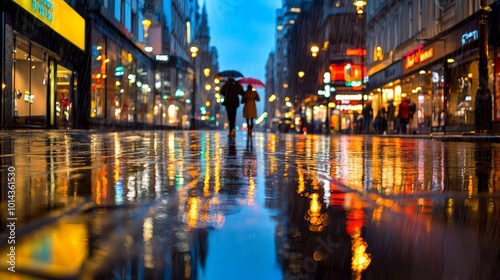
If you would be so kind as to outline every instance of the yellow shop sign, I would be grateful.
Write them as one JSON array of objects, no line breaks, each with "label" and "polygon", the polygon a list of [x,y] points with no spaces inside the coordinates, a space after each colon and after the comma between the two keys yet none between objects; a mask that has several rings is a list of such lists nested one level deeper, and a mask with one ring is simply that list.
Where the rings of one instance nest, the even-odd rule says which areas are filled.
[{"label": "yellow shop sign", "polygon": [[63,0],[12,0],[26,10],[39,20],[46,24],[59,34],[81,49],[85,51],[85,20],[70,6]]}]

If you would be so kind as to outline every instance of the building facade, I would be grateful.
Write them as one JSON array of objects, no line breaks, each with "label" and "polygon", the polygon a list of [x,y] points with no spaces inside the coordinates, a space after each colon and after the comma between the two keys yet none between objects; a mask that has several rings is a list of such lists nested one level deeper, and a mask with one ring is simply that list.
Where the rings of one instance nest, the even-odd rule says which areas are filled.
[{"label": "building facade", "polygon": [[323,1],[303,1],[296,7],[287,7],[291,11],[297,12],[292,21],[287,21],[284,29],[283,43],[277,40],[277,52],[282,48],[281,52],[287,55],[277,55],[276,59],[278,84],[277,92],[279,92],[280,80],[286,81],[287,94],[284,98],[289,97],[291,107],[289,115],[293,120],[296,131],[306,131],[310,133],[328,133],[346,131],[349,124],[354,122],[355,112],[361,111],[363,101],[361,97],[364,90],[363,78],[365,72],[364,67],[364,41],[363,18],[357,16],[356,9],[350,1]]},{"label": "building facade", "polygon": [[193,44],[200,20],[197,1],[176,0],[168,1],[139,0],[125,1],[114,0],[98,1],[27,1],[14,0],[3,2],[1,7],[2,19],[1,37],[3,41],[2,48],[2,87],[1,126],[5,128],[28,127],[53,128],[83,128],[117,126],[128,127],[165,127],[188,128],[191,114],[194,65],[190,58],[189,47]]},{"label": "building facade", "polygon": [[[275,88],[271,94],[276,94],[278,101],[289,96],[293,99],[295,124],[307,121],[309,131],[315,133],[353,131],[357,117],[366,103],[370,103],[374,111],[374,119],[382,107],[387,108],[388,103],[393,103],[397,108],[404,98],[416,104],[417,110],[410,125],[412,133],[460,133],[474,130],[478,111],[482,110],[476,101],[479,84],[480,42],[487,40],[487,86],[492,98],[491,120],[493,129],[500,127],[500,86],[497,78],[500,67],[498,63],[498,1],[487,1],[488,39],[480,39],[481,19],[480,0],[461,2],[454,0],[445,1],[423,0],[368,0],[362,17],[356,17],[355,1],[332,0],[297,3],[298,13],[290,25],[285,13],[293,9],[284,3],[277,16],[277,32],[274,73]],[[314,44],[317,48],[316,61],[310,59],[310,47]],[[284,111],[280,105],[274,107],[278,116]]]},{"label": "building facade", "polygon": [[[366,27],[367,33],[367,61],[369,80],[368,87],[369,97],[373,102],[375,109],[384,106],[391,99],[397,107],[405,97],[417,104],[417,111],[410,126],[414,133],[431,133],[464,132],[474,130],[476,103],[476,94],[479,84],[480,8],[480,1],[441,1],[425,0],[387,1],[376,0],[368,2]],[[495,79],[499,70],[494,68],[496,53],[494,42],[490,39],[488,63],[488,89],[496,95]],[[492,21],[497,17],[495,10],[490,9],[488,16]],[[492,115],[499,116],[498,109],[494,106]],[[496,35],[490,27],[489,37]],[[496,1],[486,1],[490,4]],[[499,120],[495,117],[494,123]]]}]

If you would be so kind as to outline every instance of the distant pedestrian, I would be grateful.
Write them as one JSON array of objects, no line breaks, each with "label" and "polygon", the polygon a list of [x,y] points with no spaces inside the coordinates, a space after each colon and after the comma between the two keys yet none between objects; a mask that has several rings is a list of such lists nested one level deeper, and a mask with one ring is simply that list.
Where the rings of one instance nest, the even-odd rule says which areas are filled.
[{"label": "distant pedestrian", "polygon": [[387,112],[387,133],[394,133],[395,127],[395,123],[396,119],[395,114],[396,108],[394,104],[394,102],[392,99],[387,101],[388,105]]},{"label": "distant pedestrian", "polygon": [[414,127],[413,123],[417,123],[414,120],[414,114],[416,113],[417,109],[417,105],[410,99],[408,99],[409,107],[408,127],[410,134],[415,132],[416,131],[412,131],[412,127]]},{"label": "distant pedestrian", "polygon": [[240,104],[240,100],[238,95],[243,95],[243,87],[232,78],[228,78],[228,79],[221,88],[220,93],[224,98],[222,105],[224,105],[226,109],[229,123],[229,137],[234,138],[236,133],[235,128],[236,117],[237,109]]},{"label": "distant pedestrian", "polygon": [[399,111],[398,115],[400,119],[400,130],[402,134],[406,134],[407,132],[407,126],[409,122],[410,112],[410,104],[406,98],[403,98],[403,99],[399,106]]},{"label": "distant pedestrian", "polygon": [[373,119],[373,109],[371,105],[371,102],[367,102],[367,103],[363,109],[362,112],[364,123],[365,134],[369,134],[370,132],[370,126]]},{"label": "distant pedestrian", "polygon": [[244,94],[242,98],[242,103],[244,103],[245,104],[243,110],[243,116],[246,120],[247,125],[248,129],[248,133],[251,137],[253,131],[253,127],[254,119],[257,118],[257,114],[256,101],[260,101],[260,98],[257,92],[252,86],[253,85],[248,85],[247,89]]},{"label": "distant pedestrian", "polygon": [[386,110],[384,106],[381,106],[376,115],[374,122],[375,129],[378,134],[383,134],[386,129],[387,123],[387,114]]},{"label": "distant pedestrian", "polygon": [[363,116],[363,114],[361,114],[355,113],[356,118],[355,129],[354,131],[359,134],[363,133],[362,132]]}]

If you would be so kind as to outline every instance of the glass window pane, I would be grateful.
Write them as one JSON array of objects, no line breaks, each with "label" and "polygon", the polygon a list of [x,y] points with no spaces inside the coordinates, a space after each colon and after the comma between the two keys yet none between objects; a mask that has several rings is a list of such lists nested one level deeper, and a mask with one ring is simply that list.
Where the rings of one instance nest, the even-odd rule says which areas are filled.
[{"label": "glass window pane", "polygon": [[106,72],[106,49],[105,38],[101,33],[94,29],[92,32],[92,48],[91,79],[91,110],[90,114],[91,118],[100,117],[105,117],[105,82],[107,73]]}]

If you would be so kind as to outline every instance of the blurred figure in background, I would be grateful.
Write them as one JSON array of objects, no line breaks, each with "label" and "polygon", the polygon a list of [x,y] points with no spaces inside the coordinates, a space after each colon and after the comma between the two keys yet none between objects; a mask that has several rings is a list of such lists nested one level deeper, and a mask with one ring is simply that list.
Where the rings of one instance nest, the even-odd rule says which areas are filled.
[{"label": "blurred figure in background", "polygon": [[394,133],[395,127],[395,112],[396,108],[394,104],[394,102],[392,99],[387,101],[388,105],[387,112],[387,133]]},{"label": "blurred figure in background", "polygon": [[369,100],[363,109],[362,112],[364,123],[364,128],[365,134],[370,134],[370,126],[373,119],[373,109],[371,105],[371,101],[370,103]]},{"label": "blurred figure in background", "polygon": [[407,98],[403,98],[403,99],[399,106],[399,113],[398,115],[400,119],[400,129],[398,129],[398,133],[401,131],[402,134],[407,134],[407,126],[409,122],[410,111],[409,106],[410,105]]}]

